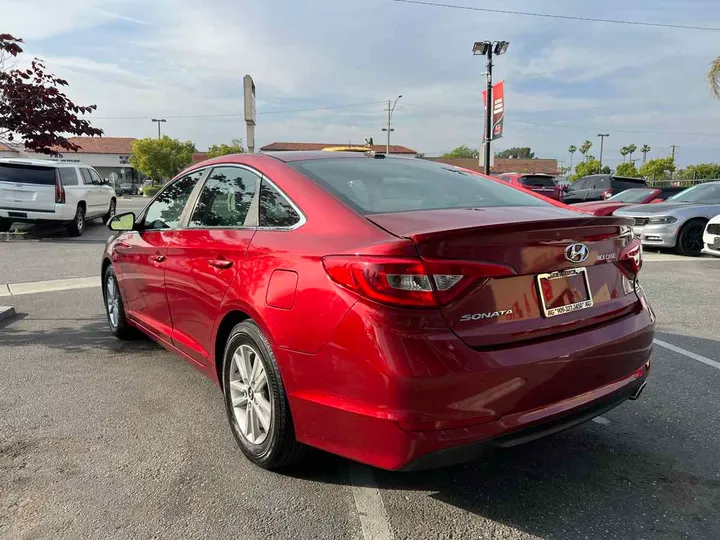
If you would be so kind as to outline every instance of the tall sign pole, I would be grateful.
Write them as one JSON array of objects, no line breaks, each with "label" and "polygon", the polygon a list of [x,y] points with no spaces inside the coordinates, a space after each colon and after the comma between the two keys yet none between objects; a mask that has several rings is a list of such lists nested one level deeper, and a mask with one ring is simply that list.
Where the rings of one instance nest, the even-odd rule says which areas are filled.
[{"label": "tall sign pole", "polygon": [[493,137],[492,123],[494,106],[492,82],[493,54],[493,46],[487,47],[486,86],[485,121],[485,135],[484,158],[484,174],[489,175],[491,164],[491,141]]},{"label": "tall sign pole", "polygon": [[245,75],[243,80],[244,94],[244,114],[246,125],[246,143],[249,153],[254,153],[255,147],[256,104],[256,89],[252,77],[249,75]]}]

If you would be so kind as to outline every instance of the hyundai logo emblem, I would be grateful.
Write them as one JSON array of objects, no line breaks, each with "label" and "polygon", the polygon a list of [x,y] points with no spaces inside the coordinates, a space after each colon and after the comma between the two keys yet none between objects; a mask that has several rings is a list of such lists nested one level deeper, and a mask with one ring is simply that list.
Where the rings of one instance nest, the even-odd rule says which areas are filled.
[{"label": "hyundai logo emblem", "polygon": [[582,263],[588,258],[589,254],[589,250],[587,246],[581,243],[577,243],[569,246],[565,249],[564,253],[567,260],[573,263],[578,264]]}]

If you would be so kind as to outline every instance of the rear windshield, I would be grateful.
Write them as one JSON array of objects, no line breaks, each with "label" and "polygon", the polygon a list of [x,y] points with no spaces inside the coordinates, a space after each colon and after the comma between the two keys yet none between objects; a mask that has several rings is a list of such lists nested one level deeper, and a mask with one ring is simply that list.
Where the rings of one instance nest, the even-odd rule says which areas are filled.
[{"label": "rear windshield", "polygon": [[524,186],[551,187],[555,187],[555,183],[552,177],[539,175],[527,175],[520,178],[520,183]]},{"label": "rear windshield", "polygon": [[616,202],[632,203],[641,202],[648,198],[655,190],[653,189],[628,189],[612,197],[608,200]]},{"label": "rear windshield", "polygon": [[547,203],[531,195],[476,174],[447,165],[416,159],[388,158],[382,159],[363,157],[359,158],[325,159],[290,162],[289,165],[315,181],[331,193],[363,214],[456,208],[519,206],[547,206]]},{"label": "rear windshield", "polygon": [[20,164],[0,163],[0,182],[9,182],[48,185],[55,185],[56,179],[55,172],[55,168],[51,167],[44,167]]}]

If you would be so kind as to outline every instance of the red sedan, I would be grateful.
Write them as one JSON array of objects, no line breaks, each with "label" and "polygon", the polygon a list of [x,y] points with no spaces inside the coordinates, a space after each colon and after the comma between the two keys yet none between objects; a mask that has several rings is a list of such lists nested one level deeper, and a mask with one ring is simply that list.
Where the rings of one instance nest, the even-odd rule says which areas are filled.
[{"label": "red sedan", "polygon": [[110,330],[120,339],[130,338],[138,328],[212,378],[222,390],[231,431],[244,454],[261,467],[276,468],[294,461],[308,445],[385,469],[417,469],[473,459],[488,447],[510,447],[583,422],[641,393],[649,370],[655,317],[636,278],[643,262],[641,247],[624,218],[594,218],[479,174],[425,160],[333,152],[230,155],[203,162],[183,172],[160,191],[140,215],[117,214],[109,225],[117,233],[109,240],[102,261],[103,291]]},{"label": "red sedan", "polygon": [[663,202],[668,198],[682,191],[687,188],[681,187],[665,187],[663,188],[636,188],[628,189],[606,200],[574,204],[573,208],[599,216],[610,216],[617,210],[627,206]]},{"label": "red sedan", "polygon": [[562,200],[563,191],[561,186],[557,185],[552,175],[540,173],[504,173],[498,175],[497,178],[511,185],[518,186],[555,200]]}]

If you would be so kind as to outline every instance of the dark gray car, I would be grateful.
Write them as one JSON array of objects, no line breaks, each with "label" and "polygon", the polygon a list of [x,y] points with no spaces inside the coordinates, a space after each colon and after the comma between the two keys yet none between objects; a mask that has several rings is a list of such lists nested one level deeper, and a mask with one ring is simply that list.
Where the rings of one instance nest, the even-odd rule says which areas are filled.
[{"label": "dark gray car", "polygon": [[583,177],[573,183],[563,197],[563,202],[566,204],[605,200],[628,189],[648,187],[644,179],[624,177],[602,174]]}]

